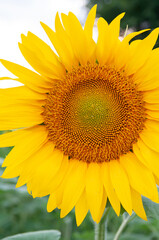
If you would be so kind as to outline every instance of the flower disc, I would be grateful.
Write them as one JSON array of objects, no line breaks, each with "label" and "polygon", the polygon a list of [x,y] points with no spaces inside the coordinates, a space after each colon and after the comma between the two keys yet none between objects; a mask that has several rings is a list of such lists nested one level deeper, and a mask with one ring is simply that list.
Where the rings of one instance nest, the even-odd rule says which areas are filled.
[{"label": "flower disc", "polygon": [[44,108],[44,122],[49,131],[49,139],[55,144],[56,148],[64,152],[64,154],[69,156],[70,159],[75,159],[88,162],[102,162],[117,159],[123,154],[127,153],[132,148],[132,144],[136,142],[140,131],[143,129],[145,117],[145,111],[141,93],[137,91],[135,84],[132,82],[131,78],[127,78],[122,71],[116,71],[114,67],[101,66],[97,64],[92,65],[88,64],[87,66],[74,69],[71,73],[67,73],[65,81],[58,82],[49,93]]}]

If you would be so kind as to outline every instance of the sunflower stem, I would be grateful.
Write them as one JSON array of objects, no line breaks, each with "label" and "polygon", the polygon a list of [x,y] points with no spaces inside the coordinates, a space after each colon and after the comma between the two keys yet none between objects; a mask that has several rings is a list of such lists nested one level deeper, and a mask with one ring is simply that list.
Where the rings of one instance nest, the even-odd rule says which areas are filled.
[{"label": "sunflower stem", "polygon": [[72,220],[68,215],[64,220],[65,224],[64,233],[64,239],[67,240],[71,240],[72,226]]},{"label": "sunflower stem", "polygon": [[130,215],[132,216],[128,215],[125,219],[124,217],[123,221],[117,231],[113,240],[118,240],[121,234],[128,223],[133,220],[136,216],[135,212],[134,214]]},{"label": "sunflower stem", "polygon": [[106,227],[108,214],[110,210],[110,207],[106,208],[102,218],[100,222],[97,224],[95,222],[95,240],[106,240]]}]

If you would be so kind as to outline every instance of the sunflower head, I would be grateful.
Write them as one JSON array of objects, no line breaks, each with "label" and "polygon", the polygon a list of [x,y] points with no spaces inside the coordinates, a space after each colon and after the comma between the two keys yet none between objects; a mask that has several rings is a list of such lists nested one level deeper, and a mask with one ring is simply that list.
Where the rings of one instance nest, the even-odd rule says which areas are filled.
[{"label": "sunflower head", "polygon": [[126,77],[123,71],[118,71],[112,66],[102,66],[98,63],[90,64],[89,63],[85,66],[80,66],[74,69],[70,73],[66,73],[66,79],[57,83],[53,90],[48,94],[48,98],[44,110],[43,115],[45,120],[44,122],[49,132],[49,139],[54,142],[57,148],[62,151],[71,158],[90,163],[93,162],[106,162],[112,160],[119,159],[120,156],[128,152],[132,149],[132,144],[137,141],[140,131],[144,128],[145,114],[144,104],[141,93],[137,91],[136,87],[130,78]]},{"label": "sunflower head", "polygon": [[159,28],[155,29],[145,39],[130,41],[136,36],[145,31],[130,33],[121,42],[119,39],[120,21],[125,14],[120,14],[109,24],[102,18],[98,18],[98,38],[97,43],[93,40],[92,35],[96,11],[96,5],[89,12],[84,29],[73,13],[61,15],[62,23],[57,13],[55,21],[55,32],[45,24],[41,23],[55,49],[56,53],[49,46],[36,36],[29,32],[27,36],[22,35],[22,43],[18,44],[24,57],[35,70],[35,72],[5,60],[1,60],[2,64],[18,78],[15,79],[25,85],[19,87],[0,90],[1,99],[0,122],[0,130],[15,129],[17,130],[0,136],[0,147],[15,146],[4,161],[3,167],[7,167],[1,177],[10,178],[19,176],[17,187],[26,184],[29,193],[36,197],[49,196],[47,210],[51,211],[57,208],[61,209],[61,217],[65,216],[75,207],[77,225],[81,224],[89,209],[95,222],[100,221],[108,200],[118,216],[121,204],[130,215],[134,211],[142,218],[146,220],[146,215],[142,203],[142,196],[149,198],[153,201],[158,202],[158,195],[156,186],[159,182],[159,144],[159,75],[158,60],[159,52],[158,48],[153,49],[158,36]]}]

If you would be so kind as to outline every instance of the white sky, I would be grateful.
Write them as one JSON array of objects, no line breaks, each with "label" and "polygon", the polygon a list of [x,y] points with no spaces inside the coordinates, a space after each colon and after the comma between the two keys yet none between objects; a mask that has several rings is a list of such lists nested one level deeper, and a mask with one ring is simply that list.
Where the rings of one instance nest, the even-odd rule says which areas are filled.
[{"label": "white sky", "polygon": [[[17,63],[26,67],[30,68],[26,61],[22,56],[18,47],[18,42],[21,41],[20,38],[21,33],[27,34],[28,31],[31,31],[42,39],[47,43],[50,44],[50,43],[45,33],[40,24],[40,20],[54,29],[54,21],[57,10],[60,14],[62,12],[67,14],[70,11],[74,13],[82,23],[84,23],[87,15],[86,8],[85,9],[86,0],[0,0],[0,59],[5,59]],[[16,86],[14,81],[4,81],[0,80],[0,88]],[[7,76],[12,77],[13,75],[9,72],[0,64],[0,77]]]}]

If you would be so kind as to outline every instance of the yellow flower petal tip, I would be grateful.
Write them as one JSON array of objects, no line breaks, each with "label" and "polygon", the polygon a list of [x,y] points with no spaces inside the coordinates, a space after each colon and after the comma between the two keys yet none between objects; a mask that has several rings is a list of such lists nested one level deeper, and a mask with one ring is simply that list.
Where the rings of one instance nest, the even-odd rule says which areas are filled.
[{"label": "yellow flower petal tip", "polygon": [[92,14],[96,14],[97,8],[97,4],[95,4],[90,11],[89,14],[92,13]]},{"label": "yellow flower petal tip", "polygon": [[[21,35],[22,43],[19,43],[19,47],[24,57],[32,67],[33,71],[21,66],[2,59],[0,61],[6,68],[16,76],[18,81],[24,84],[20,87],[0,90],[0,122],[1,130],[15,129],[15,131],[0,135],[0,147],[14,146],[2,166],[7,168],[1,177],[6,178],[19,177],[16,188],[26,184],[28,192],[34,197],[39,197],[50,195],[46,211],[50,212],[57,208],[61,209],[61,217],[65,217],[75,206],[76,221],[78,226],[82,223],[89,210],[95,222],[99,222],[106,206],[107,198],[118,216],[121,204],[130,215],[133,210],[141,219],[148,220],[143,207],[141,195],[159,203],[156,185],[159,181],[159,160],[159,82],[158,57],[159,49],[154,47],[159,31],[158,27],[142,40],[130,41],[145,30],[128,34],[123,40],[119,42],[120,21],[126,13],[121,13],[109,25],[102,17],[98,21],[98,38],[97,43],[93,40],[92,36],[97,6],[96,4],[89,12],[84,29],[73,13],[62,14],[61,21],[57,12],[55,22],[55,31],[42,22],[41,24],[49,38],[56,52],[43,41],[32,33],[28,32],[27,36]],[[2,76],[1,80],[8,79]]]},{"label": "yellow flower petal tip", "polygon": [[124,12],[122,13],[118,16],[118,17],[122,19],[125,15],[127,13]]}]

